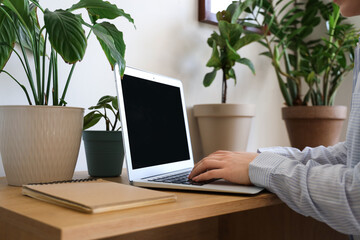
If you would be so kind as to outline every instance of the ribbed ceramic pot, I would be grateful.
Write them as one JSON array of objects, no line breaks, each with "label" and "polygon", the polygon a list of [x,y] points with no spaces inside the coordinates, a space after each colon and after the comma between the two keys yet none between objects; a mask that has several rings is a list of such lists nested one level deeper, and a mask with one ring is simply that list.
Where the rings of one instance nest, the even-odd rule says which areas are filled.
[{"label": "ribbed ceramic pot", "polygon": [[84,144],[89,175],[93,177],[115,177],[121,175],[123,164],[124,154],[122,136],[122,131],[83,131],[83,138]]},{"label": "ribbed ceramic pot", "polygon": [[322,145],[325,146],[332,146],[339,142],[344,120],[347,118],[347,106],[297,106],[295,107],[286,107],[282,108],[282,116],[285,122],[291,145],[301,150],[307,146],[314,147]]},{"label": "ribbed ceramic pot", "polygon": [[18,186],[29,183],[37,183],[64,180],[68,180],[72,178],[77,160],[80,146],[82,131],[84,109],[80,108],[49,106],[0,106],[0,152],[8,184]]},{"label": "ribbed ceramic pot", "polygon": [[194,115],[197,119],[201,138],[203,153],[206,156],[218,150],[241,151],[245,151],[247,147],[252,119],[255,115],[255,105],[247,104],[202,104],[200,105],[194,105]]}]

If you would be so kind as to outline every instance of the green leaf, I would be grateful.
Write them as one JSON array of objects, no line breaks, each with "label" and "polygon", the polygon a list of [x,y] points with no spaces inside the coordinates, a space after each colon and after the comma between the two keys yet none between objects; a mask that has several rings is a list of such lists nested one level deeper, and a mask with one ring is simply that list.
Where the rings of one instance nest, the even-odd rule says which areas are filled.
[{"label": "green leaf", "polygon": [[[226,50],[227,55],[226,56],[227,60],[234,61],[236,61],[241,58],[239,54],[237,53],[235,49],[234,50],[227,39],[226,41],[227,46],[226,48],[227,52]],[[230,65],[232,66],[235,64]]]},{"label": "green leaf", "polygon": [[86,50],[87,42],[82,25],[77,16],[69,12],[62,10],[56,10],[54,13],[46,9],[44,14],[44,18],[45,26],[49,36],[49,40],[53,48],[61,55],[65,62],[72,63],[82,60]]},{"label": "green leaf", "polygon": [[[16,20],[17,30],[18,32],[17,43],[22,43],[23,47],[31,51],[33,50],[32,41],[33,35],[29,35],[29,33],[25,27],[21,22],[17,21]],[[34,4],[30,4],[30,12],[32,20],[35,24],[35,31],[37,36],[39,36],[40,32],[40,26],[37,17],[37,8]],[[43,54],[44,40],[43,36],[40,36],[40,55],[42,56]]]},{"label": "green leaf", "polygon": [[[234,11],[232,12],[231,23],[237,23],[237,21],[239,18],[241,14],[245,9],[249,7],[253,4],[254,0],[244,0],[246,1],[239,3],[241,4],[235,3],[233,3],[236,7]],[[230,5],[227,10],[231,10],[229,9],[233,8],[235,7]]]},{"label": "green leaf", "polygon": [[95,111],[93,111],[89,113],[84,117],[83,129],[85,130],[93,126],[98,123],[103,116]]},{"label": "green leaf", "polygon": [[249,59],[245,58],[240,58],[240,59],[235,62],[237,62],[245,65],[249,67],[253,74],[255,74],[255,69],[253,64]]},{"label": "green leaf", "polygon": [[206,74],[203,81],[203,85],[206,87],[209,87],[212,83],[214,80],[216,76],[217,70],[215,67],[213,71]]},{"label": "green leaf", "polygon": [[123,33],[118,30],[114,25],[107,22],[102,22],[93,26],[94,33],[99,41],[112,68],[113,69],[115,63],[118,62],[120,70],[120,75],[123,76],[125,69],[126,63],[124,58],[126,46],[123,39]]},{"label": "green leaf", "polygon": [[272,59],[272,56],[270,52],[268,51],[266,51],[259,54],[260,55],[266,56]]},{"label": "green leaf", "polygon": [[208,38],[207,43],[210,47],[213,47],[214,40],[217,46],[218,45],[220,48],[225,46],[226,45],[224,40],[218,33],[214,32],[210,35],[212,36]]},{"label": "green leaf", "polygon": [[258,34],[248,34],[238,40],[234,46],[233,48],[236,50],[238,50],[243,47],[253,42],[258,41],[263,38],[263,36]]},{"label": "green leaf", "polygon": [[231,46],[235,45],[236,41],[237,42],[241,35],[242,31],[243,31],[241,26],[238,24],[232,24],[225,21],[219,21],[218,25],[219,27],[221,37],[222,37],[227,40],[228,40]]},{"label": "green leaf", "polygon": [[102,18],[110,19],[114,19],[121,16],[126,18],[129,22],[134,23],[134,21],[129,14],[125,13],[124,10],[120,9],[114,4],[112,4],[106,1],[98,0],[80,0],[78,3],[73,5],[70,9],[70,11],[71,11],[82,8],[86,8],[89,14],[97,19],[104,19]]},{"label": "green leaf", "polygon": [[118,110],[118,101],[117,97],[114,97],[112,101],[112,107],[116,110]]},{"label": "green leaf", "polygon": [[218,21],[218,22],[223,21],[225,21],[229,23],[231,22],[231,16],[230,12],[223,10],[225,11],[219,11],[216,13],[216,17]]},{"label": "green leaf", "polygon": [[97,105],[98,106],[103,106],[105,104],[113,101],[114,97],[107,95],[102,97],[101,97],[98,102]]},{"label": "green leaf", "polygon": [[234,82],[236,85],[237,81],[235,72],[233,68],[229,69],[229,70],[227,74],[227,79],[231,79],[230,78],[234,79]]},{"label": "green leaf", "polygon": [[217,47],[216,42],[213,42],[213,47],[212,47],[213,49],[212,54],[209,60],[206,65],[208,67],[221,68],[221,62],[219,52]]},{"label": "green leaf", "polygon": [[4,12],[0,11],[0,63],[0,70],[2,70],[10,57],[13,48],[15,43],[16,37],[13,26],[12,25],[10,21]]},{"label": "green leaf", "polygon": [[27,27],[29,30],[33,28],[32,21],[30,14],[29,0],[4,0],[3,3],[6,6],[14,12],[23,25]]}]

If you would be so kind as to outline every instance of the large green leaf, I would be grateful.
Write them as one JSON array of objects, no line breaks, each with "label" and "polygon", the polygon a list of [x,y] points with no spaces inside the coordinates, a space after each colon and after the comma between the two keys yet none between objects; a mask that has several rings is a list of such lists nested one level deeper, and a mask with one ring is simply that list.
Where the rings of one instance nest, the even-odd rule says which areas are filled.
[{"label": "large green leaf", "polygon": [[1,71],[4,67],[10,56],[15,43],[16,37],[13,26],[12,25],[10,21],[4,12],[0,11],[0,69]]},{"label": "large green leaf", "polygon": [[213,41],[213,45],[212,47],[213,49],[212,54],[209,60],[206,65],[208,67],[221,68],[221,62],[219,52],[215,41]]},{"label": "large green leaf", "polygon": [[258,34],[248,34],[243,37],[239,39],[233,47],[236,51],[245,46],[255,41],[257,41],[263,38],[263,36]]},{"label": "large green leaf", "polygon": [[3,3],[3,4],[9,8],[15,13],[17,17],[21,22],[24,26],[26,26],[29,30],[33,28],[32,21],[30,13],[30,9],[29,2],[28,0],[4,0]]},{"label": "large green leaf", "polygon": [[126,18],[129,22],[134,23],[134,21],[129,14],[125,13],[124,10],[120,9],[114,4],[112,4],[106,1],[98,0],[80,0],[78,3],[73,5],[70,9],[71,11],[82,8],[86,8],[90,15],[91,15],[97,19],[107,18],[108,19],[114,19],[121,16]]},{"label": "large green leaf", "polygon": [[100,121],[100,120],[103,116],[95,111],[93,111],[89,113],[84,117],[83,129],[85,130],[93,126]]},{"label": "large green leaf", "polygon": [[231,45],[231,46],[235,45],[235,44],[240,37],[243,30],[242,28],[243,27],[238,24],[232,24],[225,21],[219,21],[219,23],[218,23],[221,36],[225,39],[227,39]]},{"label": "large green leaf", "polygon": [[241,58],[237,60],[237,62],[245,65],[249,67],[253,74],[255,74],[255,69],[253,64],[249,59],[245,58]]},{"label": "large green leaf", "polygon": [[85,53],[86,48],[87,44],[86,37],[83,30],[82,25],[77,16],[69,12],[62,10],[56,10],[55,12],[51,12],[47,8],[44,13],[44,18],[45,26],[49,36],[49,40],[53,48],[63,57],[64,61],[70,63],[74,63],[82,59]]},{"label": "large green leaf", "polygon": [[[226,56],[227,60],[234,61],[238,61],[236,60],[240,59],[240,55],[237,53],[235,49],[234,50],[227,39],[226,41],[226,54],[227,52]],[[232,67],[235,64],[231,64]]]},{"label": "large green leaf", "polygon": [[236,7],[232,14],[231,23],[237,23],[237,21],[241,14],[245,9],[249,7],[253,4],[254,0],[246,0],[242,2],[238,4],[239,3],[232,3],[227,10],[231,10],[230,9],[235,7],[231,5],[235,5]]},{"label": "large green leaf", "polygon": [[206,87],[210,86],[212,82],[213,82],[216,76],[217,70],[218,69],[214,68],[213,71],[206,74],[203,81],[203,85]]},{"label": "large green leaf", "polygon": [[118,30],[114,25],[107,22],[103,22],[95,25],[93,27],[94,34],[96,35],[105,53],[108,60],[113,68],[114,64],[118,61],[121,77],[124,73],[126,63],[124,57],[126,47],[123,38],[123,33]]},{"label": "large green leaf", "polygon": [[[32,43],[34,35],[32,33],[31,36],[27,30],[26,30],[25,26],[18,21],[16,21],[18,35],[17,39],[17,43],[21,43],[23,47],[31,51],[33,50],[33,46]],[[37,8],[34,4],[30,4],[30,12],[32,20],[35,24],[35,31],[38,38],[37,41],[40,41],[40,55],[43,55],[44,39],[45,38],[41,35],[40,37],[40,27],[37,16]]]}]

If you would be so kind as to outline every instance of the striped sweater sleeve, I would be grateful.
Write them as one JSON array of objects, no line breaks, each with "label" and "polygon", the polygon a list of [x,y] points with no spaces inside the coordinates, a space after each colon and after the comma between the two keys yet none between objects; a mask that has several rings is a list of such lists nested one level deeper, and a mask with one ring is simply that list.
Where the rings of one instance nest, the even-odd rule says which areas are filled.
[{"label": "striped sweater sleeve", "polygon": [[258,149],[258,153],[266,152],[270,152],[278,154],[286,157],[292,160],[296,160],[301,162],[305,164],[310,160],[314,161],[321,164],[325,164],[329,163],[334,164],[346,164],[347,154],[347,150],[345,142],[341,142],[333,146],[328,147],[320,146],[315,148],[305,147],[302,151],[296,148],[290,147],[274,147],[262,148]]},{"label": "striped sweater sleeve", "polygon": [[251,182],[255,185],[263,187],[274,193],[291,208],[302,215],[309,216],[326,223],[333,228],[342,233],[358,235],[360,230],[360,163],[353,168],[349,168],[342,164],[321,164],[313,160],[309,160],[304,164],[298,161],[291,160],[285,156],[269,152],[260,153],[251,163],[249,169],[249,174]]}]

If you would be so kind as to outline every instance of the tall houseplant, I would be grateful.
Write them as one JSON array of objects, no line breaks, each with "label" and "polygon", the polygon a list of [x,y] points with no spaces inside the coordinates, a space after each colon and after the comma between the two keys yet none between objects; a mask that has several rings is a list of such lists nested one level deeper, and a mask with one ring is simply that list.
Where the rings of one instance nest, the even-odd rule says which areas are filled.
[{"label": "tall houseplant", "polygon": [[[261,54],[270,58],[274,67],[279,86],[287,107],[282,109],[283,117],[286,122],[291,142],[294,147],[302,148],[306,146],[331,145],[337,142],[340,135],[342,123],[346,116],[346,108],[339,106],[333,107],[336,94],[345,74],[353,69],[354,51],[358,37],[356,29],[350,24],[343,23],[344,18],[340,14],[338,6],[332,3],[326,4],[318,0],[310,0],[301,3],[295,0],[284,3],[282,1],[254,0],[245,11],[249,14],[238,22],[247,29],[255,29],[263,33],[264,38],[259,41],[267,50]],[[332,120],[319,122],[315,117],[328,118]],[[320,37],[314,37],[313,31],[325,33]],[[327,124],[336,126],[336,130],[329,130]],[[314,122],[314,128],[309,130],[310,122]],[[307,106],[311,103],[311,107],[303,107],[291,108],[295,106]],[[323,135],[325,140],[315,138]],[[322,28],[324,21],[327,29]],[[298,119],[305,119],[304,123]]]},{"label": "tall houseplant", "polygon": [[216,14],[218,22],[219,32],[213,32],[206,42],[212,49],[212,54],[206,66],[214,69],[205,75],[203,82],[205,87],[210,86],[214,80],[218,71],[222,71],[222,91],[221,104],[203,104],[194,106],[194,114],[198,119],[200,134],[202,139],[203,153],[207,155],[214,151],[221,149],[226,150],[246,150],[247,142],[251,121],[255,111],[253,105],[237,104],[225,104],[227,100],[227,83],[229,79],[237,80],[234,68],[233,68],[236,63],[247,65],[254,74],[255,72],[254,66],[250,60],[239,55],[238,50],[252,42],[259,40],[261,36],[254,34],[244,34],[244,29],[236,22],[240,15],[252,1],[248,0],[242,3],[231,3],[226,10],[220,11]]},{"label": "tall houseplant", "polygon": [[[118,17],[124,17],[133,23],[133,19],[121,9],[115,5],[101,0],[81,0],[67,9],[60,9],[53,11],[42,8],[38,0],[0,0],[0,72],[6,74],[16,82],[24,92],[29,105],[49,105],[51,100],[53,107],[47,106],[0,106],[0,149],[5,172],[9,185],[19,185],[30,182],[39,182],[68,179],[72,177],[76,162],[81,138],[82,127],[83,109],[79,108],[61,107],[67,105],[65,98],[76,63],[83,58],[87,44],[87,39],[92,31],[95,34],[111,65],[118,61],[122,75],[125,68],[125,62],[124,58],[125,46],[122,33],[112,24],[106,21],[98,22],[104,19],[114,19]],[[24,85],[24,80],[17,79],[4,68],[12,52],[16,55],[24,70],[29,88]],[[58,73],[58,62],[59,56],[66,62],[72,65],[62,91],[60,92]],[[80,15],[73,12],[80,9],[86,9],[90,20],[86,22]],[[38,13],[42,14],[44,19],[44,25],[40,26]],[[89,27],[89,33],[86,37],[83,26]],[[20,47],[15,49],[15,43]],[[32,59],[34,68],[30,63]],[[63,171],[59,167],[64,167]]]},{"label": "tall houseplant", "polygon": [[[124,156],[121,127],[117,97],[107,95],[102,97],[101,97],[96,105],[89,107],[90,112],[84,117],[84,125],[83,138],[89,175],[95,177],[113,177],[121,175]],[[94,126],[103,119],[105,123],[105,131],[89,131],[88,129]]]}]

